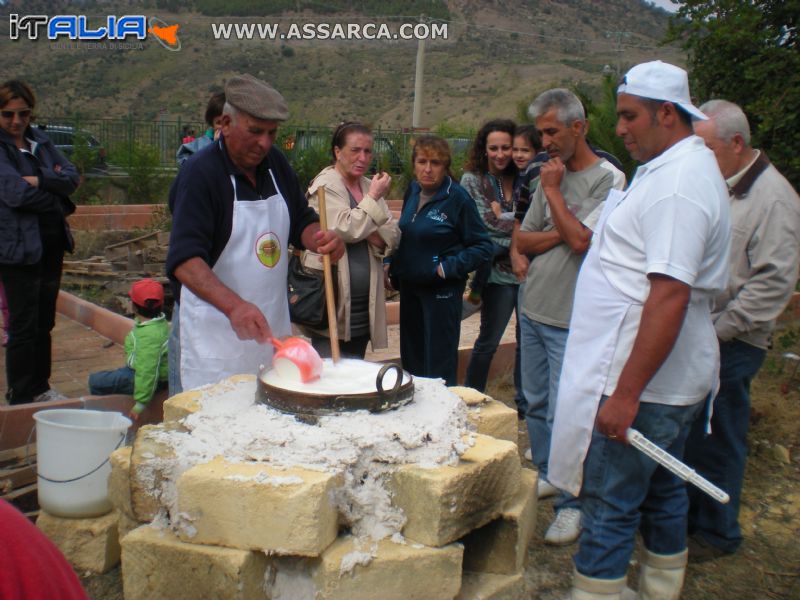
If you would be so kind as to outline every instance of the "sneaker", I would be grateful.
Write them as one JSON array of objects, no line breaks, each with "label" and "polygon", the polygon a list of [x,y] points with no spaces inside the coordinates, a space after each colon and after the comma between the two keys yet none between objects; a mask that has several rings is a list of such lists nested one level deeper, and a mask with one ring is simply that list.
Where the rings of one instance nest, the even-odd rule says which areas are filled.
[{"label": "sneaker", "polygon": [[537,484],[537,498],[542,499],[554,496],[558,494],[559,490],[554,486],[545,478],[539,478]]},{"label": "sneaker", "polygon": [[523,455],[526,460],[532,462],[532,452],[530,448],[529,448],[524,451]]},{"label": "sneaker", "polygon": [[34,396],[33,401],[35,403],[52,401],[65,400],[68,398],[53,388],[52,388],[41,394]]},{"label": "sneaker", "polygon": [[572,508],[564,508],[556,513],[556,517],[546,532],[544,539],[545,543],[552,545],[564,545],[572,543],[578,539],[580,532],[580,525],[581,515],[580,510]]},{"label": "sneaker", "polygon": [[466,299],[462,300],[462,321],[470,317],[481,310],[482,302],[479,302],[476,304]]}]

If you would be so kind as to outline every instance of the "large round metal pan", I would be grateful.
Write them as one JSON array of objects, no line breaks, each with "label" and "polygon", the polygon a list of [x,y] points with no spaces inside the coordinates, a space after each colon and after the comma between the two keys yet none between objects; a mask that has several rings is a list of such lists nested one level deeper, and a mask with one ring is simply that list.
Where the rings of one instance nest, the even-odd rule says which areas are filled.
[{"label": "large round metal pan", "polygon": [[[379,371],[376,378],[376,390],[371,392],[348,394],[329,394],[301,392],[280,387],[265,382],[260,373],[257,380],[256,401],[273,407],[284,412],[301,415],[310,415],[319,416],[335,414],[344,411],[366,410],[372,412],[380,412],[396,408],[412,401],[414,392],[413,377],[396,364],[390,363],[383,366]],[[390,389],[384,389],[383,382],[385,374],[394,369],[397,374],[394,386]]]}]

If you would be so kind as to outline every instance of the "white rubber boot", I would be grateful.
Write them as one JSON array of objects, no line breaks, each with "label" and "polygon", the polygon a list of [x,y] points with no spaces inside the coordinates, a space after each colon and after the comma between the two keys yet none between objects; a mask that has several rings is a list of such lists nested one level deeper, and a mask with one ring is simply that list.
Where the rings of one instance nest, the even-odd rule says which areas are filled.
[{"label": "white rubber boot", "polygon": [[651,552],[645,548],[642,548],[641,567],[637,600],[679,600],[683,584],[688,556],[688,549],[673,555],[662,555]]},{"label": "white rubber boot", "polygon": [[626,587],[626,577],[622,577],[618,579],[606,579],[592,578],[581,574],[575,570],[573,574],[573,587],[571,591],[571,600],[620,600],[622,597],[622,592]]}]

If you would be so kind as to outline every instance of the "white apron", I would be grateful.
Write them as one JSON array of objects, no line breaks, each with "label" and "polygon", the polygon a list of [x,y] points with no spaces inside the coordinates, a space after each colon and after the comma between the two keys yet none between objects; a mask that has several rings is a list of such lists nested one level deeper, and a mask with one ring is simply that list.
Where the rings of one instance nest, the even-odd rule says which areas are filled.
[{"label": "white apron", "polygon": [[[277,194],[268,198],[252,201],[238,201],[235,177],[231,176],[234,194],[232,226],[230,238],[212,270],[219,280],[245,300],[256,305],[265,316],[274,337],[281,337],[291,333],[286,287],[288,264],[288,243],[290,224],[288,208],[270,170]],[[184,285],[181,294],[180,316],[181,374],[182,387],[187,390],[218,381],[238,373],[256,373],[261,365],[269,366],[272,359],[272,345],[258,343],[253,340],[239,340],[227,317],[215,307],[201,299]]]},{"label": "white apron", "polygon": [[589,447],[600,400],[604,390],[616,348],[621,327],[630,308],[641,303],[618,289],[605,277],[599,255],[603,228],[608,217],[624,198],[627,193],[611,189],[595,231],[595,239],[588,252],[578,276],[569,334],[565,351],[553,426],[547,479],[555,486],[577,496],[582,488],[583,464]]}]

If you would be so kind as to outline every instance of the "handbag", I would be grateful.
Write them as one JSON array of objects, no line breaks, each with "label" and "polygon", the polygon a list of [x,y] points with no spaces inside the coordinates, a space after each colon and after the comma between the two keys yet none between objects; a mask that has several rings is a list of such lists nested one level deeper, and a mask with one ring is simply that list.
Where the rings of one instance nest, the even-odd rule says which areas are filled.
[{"label": "handbag", "polygon": [[304,267],[301,258],[295,254],[291,254],[288,267],[287,282],[287,295],[291,322],[314,329],[327,329],[328,323],[325,296],[325,286],[322,272]]}]

